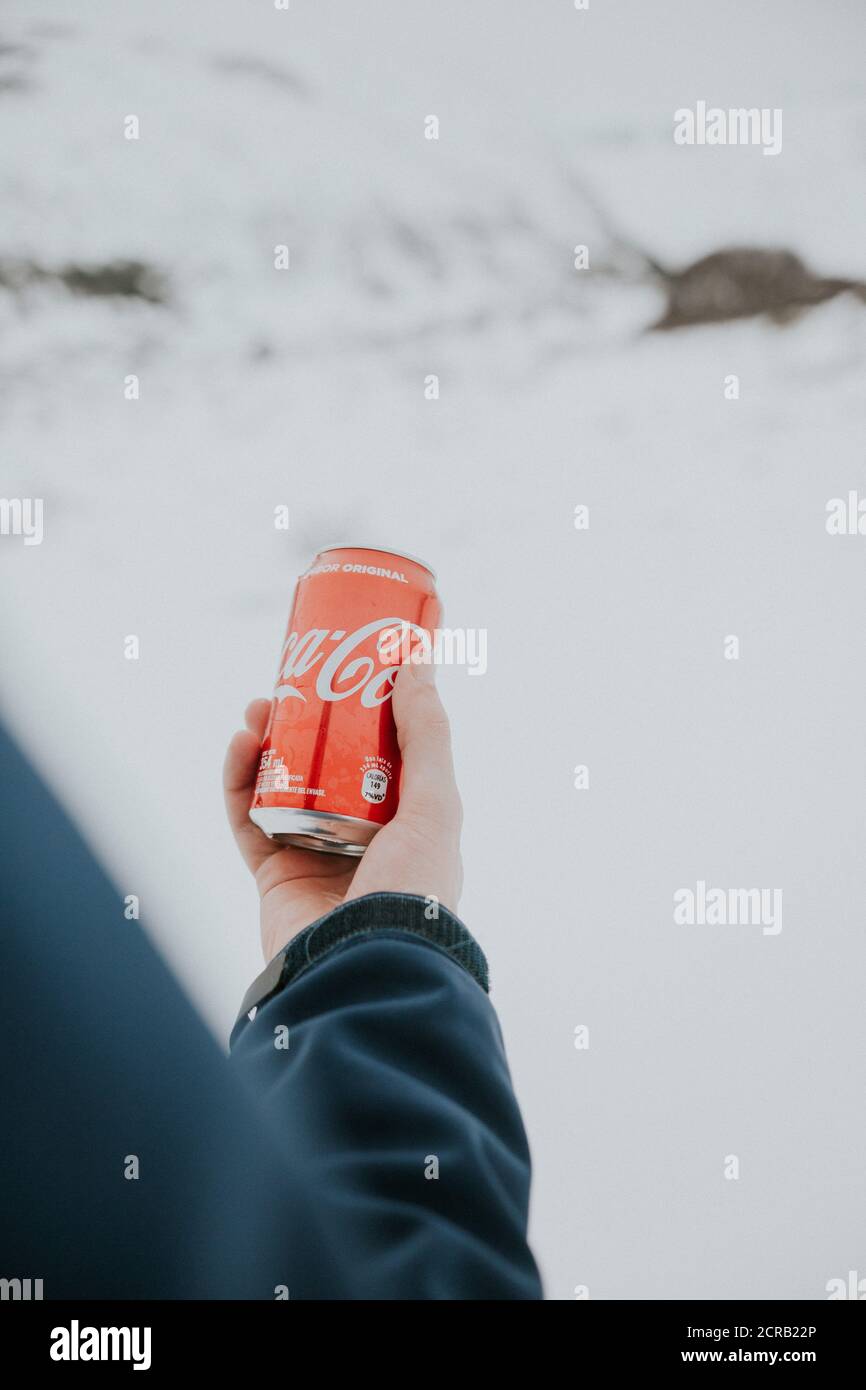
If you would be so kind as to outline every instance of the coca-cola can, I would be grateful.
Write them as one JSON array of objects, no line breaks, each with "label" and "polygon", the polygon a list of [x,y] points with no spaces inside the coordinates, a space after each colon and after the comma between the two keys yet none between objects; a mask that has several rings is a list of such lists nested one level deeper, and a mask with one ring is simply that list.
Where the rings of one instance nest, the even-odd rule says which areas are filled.
[{"label": "coca-cola can", "polygon": [[433,636],[442,616],[433,570],[420,560],[400,552],[364,546],[335,545],[322,548],[296,585],[250,811],[250,819],[274,840],[308,848],[361,856],[381,826],[392,819],[398,806],[401,763],[390,696],[401,665],[408,660],[432,659]]}]

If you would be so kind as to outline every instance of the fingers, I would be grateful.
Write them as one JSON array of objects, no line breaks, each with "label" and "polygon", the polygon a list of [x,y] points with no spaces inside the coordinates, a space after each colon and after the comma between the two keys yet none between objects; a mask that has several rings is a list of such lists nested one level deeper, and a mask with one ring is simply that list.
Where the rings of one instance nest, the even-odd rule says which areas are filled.
[{"label": "fingers", "polygon": [[272,703],[272,701],[264,698],[259,698],[250,702],[245,711],[245,721],[247,729],[257,736],[260,743],[263,738]]},{"label": "fingers", "polygon": [[270,708],[271,701],[259,699],[248,705],[245,715],[246,729],[236,733],[231,740],[226,754],[223,771],[224,794],[228,819],[242,855],[253,874],[275,849],[274,845],[262,831],[250,821],[248,814],[259,763],[260,747]]},{"label": "fingers", "polygon": [[[400,668],[394,688],[393,707],[403,766],[399,806],[394,821],[380,832],[362,860],[347,896],[354,897],[370,891],[402,891],[434,896],[456,911],[462,876],[459,848],[462,811],[454,774],[449,723],[434,683],[432,665],[410,663]],[[259,762],[260,748],[272,702],[258,699],[248,706],[245,717],[247,728],[233,735],[224,764],[224,788],[228,818],[240,850],[264,896],[275,886],[268,881],[275,872],[280,885],[309,873],[310,851],[286,849],[273,843],[248,817]]]},{"label": "fingers", "polygon": [[453,768],[449,725],[428,665],[404,665],[399,672],[394,686],[393,707],[403,762],[400,802],[394,820],[381,828],[366,851],[347,895],[347,900],[373,892],[399,892],[420,895],[457,911],[462,883],[462,868],[459,846],[462,813]]},{"label": "fingers", "polygon": [[393,696],[393,707],[403,764],[398,816],[429,823],[441,831],[459,835],[462,812],[454,773],[449,722],[434,682],[432,664],[405,664],[398,673]]}]

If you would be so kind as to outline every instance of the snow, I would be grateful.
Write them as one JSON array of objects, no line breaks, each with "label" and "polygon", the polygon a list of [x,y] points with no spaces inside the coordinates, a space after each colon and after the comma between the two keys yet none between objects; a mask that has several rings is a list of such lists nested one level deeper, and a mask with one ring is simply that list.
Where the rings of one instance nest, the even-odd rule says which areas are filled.
[{"label": "snow", "polygon": [[[536,1165],[532,1234],[552,1299],[588,1283],[592,1297],[817,1297],[859,1257],[850,1239],[853,1210],[862,1210],[862,979],[863,537],[827,537],[825,503],[864,482],[866,310],[842,296],[781,330],[757,320],[654,337],[645,331],[663,305],[641,253],[674,267],[727,244],[787,245],[823,274],[864,276],[866,105],[860,4],[726,4],[497,4],[257,5],[87,2],[6,5],[0,85],[5,164],[0,258],[61,265],[141,258],[166,275],[168,306],[77,297],[50,283],[0,297],[1,495],[45,498],[44,545],[0,536],[2,703],[10,724],[87,833],[123,893],[139,893],[147,927],[221,1039],[259,967],[254,891],[224,826],[218,781],[223,750],[250,697],[269,693],[293,579],[324,540],[372,533],[435,564],[450,626],[489,630],[489,674],[442,670],[466,812],[464,918],[484,945]],[[786,925],[779,936],[672,926],[672,892],[699,880],[784,888]],[[672,112],[697,101],[784,108],[783,153],[673,146]],[[727,1153],[741,1154],[742,1182],[722,1180]],[[726,634],[741,636],[741,661],[722,660]],[[590,246],[591,272],[573,270],[576,243]],[[575,764],[590,765],[590,790],[572,788]],[[124,661],[123,639],[140,636],[141,660]],[[290,506],[290,533],[273,529],[277,505]],[[590,506],[590,530],[574,531],[576,504]],[[591,1027],[588,1053],[571,1045],[578,1024]],[[140,376],[140,400],[123,398],[127,374]],[[427,374],[440,375],[440,400],[424,399]],[[740,400],[723,397],[727,374],[740,376]],[[439,115],[440,140],[424,140],[427,115]],[[128,114],[140,117],[141,139],[123,138]],[[274,247],[285,244],[291,269],[274,270]]]}]

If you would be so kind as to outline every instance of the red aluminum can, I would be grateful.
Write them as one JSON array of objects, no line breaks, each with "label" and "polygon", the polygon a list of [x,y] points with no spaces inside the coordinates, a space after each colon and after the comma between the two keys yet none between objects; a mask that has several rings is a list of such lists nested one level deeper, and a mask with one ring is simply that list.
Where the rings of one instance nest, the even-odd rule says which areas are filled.
[{"label": "red aluminum can", "polygon": [[393,818],[398,804],[401,763],[391,702],[395,676],[408,655],[430,657],[433,631],[440,626],[442,613],[432,569],[414,557],[385,549],[344,545],[324,547],[297,582],[249,815],[274,840],[319,850],[361,856],[379,828]]}]

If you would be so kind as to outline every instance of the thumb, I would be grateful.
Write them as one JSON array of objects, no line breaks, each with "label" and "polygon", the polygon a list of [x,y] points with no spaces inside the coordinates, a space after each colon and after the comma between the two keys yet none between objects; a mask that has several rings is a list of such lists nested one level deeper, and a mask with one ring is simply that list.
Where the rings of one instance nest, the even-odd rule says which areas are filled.
[{"label": "thumb", "polygon": [[433,663],[410,663],[402,665],[396,680],[392,702],[403,766],[398,817],[431,821],[441,830],[459,831],[462,814],[453,765],[449,721],[435,685]]}]

